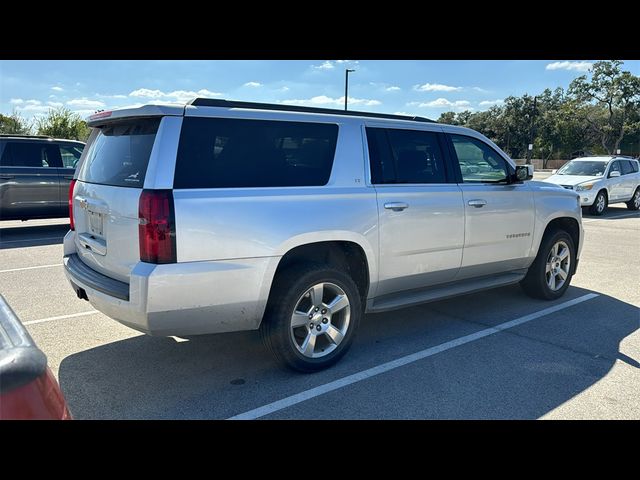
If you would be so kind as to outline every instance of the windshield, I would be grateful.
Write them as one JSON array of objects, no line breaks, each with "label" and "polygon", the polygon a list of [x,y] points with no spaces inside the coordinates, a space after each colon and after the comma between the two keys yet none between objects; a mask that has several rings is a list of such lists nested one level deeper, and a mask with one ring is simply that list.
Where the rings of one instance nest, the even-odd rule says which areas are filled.
[{"label": "windshield", "polygon": [[557,175],[568,175],[591,176],[601,176],[604,174],[607,164],[605,161],[570,161],[557,171]]}]

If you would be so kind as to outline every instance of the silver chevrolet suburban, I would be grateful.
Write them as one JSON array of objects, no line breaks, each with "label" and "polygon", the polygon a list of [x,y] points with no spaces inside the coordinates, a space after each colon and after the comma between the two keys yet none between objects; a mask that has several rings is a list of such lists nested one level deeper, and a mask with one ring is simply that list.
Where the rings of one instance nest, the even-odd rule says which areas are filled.
[{"label": "silver chevrolet suburban", "polygon": [[197,98],[184,106],[150,106],[99,113],[90,118],[91,134],[70,189],[71,228],[64,240],[64,263],[67,277],[77,294],[105,314],[134,329],[154,335],[179,336],[260,329],[266,344],[281,364],[306,373],[328,367],[347,353],[364,313],[385,311],[519,282],[528,295],[553,301],[565,293],[575,272],[583,242],[579,194],[551,184],[531,181],[532,172],[528,166],[518,166],[498,147],[481,134],[465,128],[434,123],[424,118]]}]

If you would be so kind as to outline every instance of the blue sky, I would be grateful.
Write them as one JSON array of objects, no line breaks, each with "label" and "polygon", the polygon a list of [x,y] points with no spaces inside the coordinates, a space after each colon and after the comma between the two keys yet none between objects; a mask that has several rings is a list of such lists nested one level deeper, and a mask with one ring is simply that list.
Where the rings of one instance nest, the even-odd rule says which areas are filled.
[{"label": "blue sky", "polygon": [[[357,72],[350,74],[349,109],[418,115],[436,119],[443,111],[484,110],[510,95],[537,94],[546,88],[567,87],[574,78],[584,73],[593,61],[458,61],[295,60],[219,61],[80,61],[31,61],[0,61],[0,113],[8,114],[15,110],[26,118],[45,114],[52,107],[64,106],[86,117],[98,109],[111,109],[148,103],[183,102],[196,95],[209,97],[250,101],[297,104],[333,108],[344,108],[344,68],[353,68]],[[640,61],[626,61],[623,68],[640,76]]]}]

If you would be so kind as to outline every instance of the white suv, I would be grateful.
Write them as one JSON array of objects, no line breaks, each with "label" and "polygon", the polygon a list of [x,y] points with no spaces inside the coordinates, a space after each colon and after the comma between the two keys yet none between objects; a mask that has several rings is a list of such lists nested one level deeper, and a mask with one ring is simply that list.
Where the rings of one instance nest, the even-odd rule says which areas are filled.
[{"label": "white suv", "polygon": [[568,189],[572,189],[579,193],[582,207],[589,207],[589,213],[598,216],[604,214],[609,204],[618,203],[625,203],[630,210],[640,210],[640,168],[637,160],[626,157],[609,156],[611,157],[588,157],[573,159],[544,181],[556,184]]},{"label": "white suv", "polygon": [[190,335],[258,329],[280,363],[301,371],[314,371],[331,365],[347,351],[364,313],[383,311],[520,282],[528,295],[553,300],[564,294],[575,271],[583,242],[580,201],[577,193],[532,180],[529,167],[519,167],[493,143],[475,131],[412,117],[204,99],[197,99],[182,107],[152,106],[95,114],[88,123],[94,128],[70,192],[72,229],[64,239],[64,265],[73,289],[98,310],[132,328],[155,335]]}]

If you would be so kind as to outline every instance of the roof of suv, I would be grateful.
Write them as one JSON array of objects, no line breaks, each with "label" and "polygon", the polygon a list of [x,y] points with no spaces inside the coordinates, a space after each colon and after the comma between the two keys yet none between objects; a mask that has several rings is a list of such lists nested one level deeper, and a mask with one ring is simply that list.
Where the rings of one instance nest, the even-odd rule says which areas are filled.
[{"label": "roof of suv", "polygon": [[24,141],[26,140],[40,142],[67,142],[85,144],[84,142],[77,140],[56,138],[43,135],[30,135],[8,134],[0,134],[0,140],[20,140]]},{"label": "roof of suv", "polygon": [[570,161],[597,161],[608,162],[619,159],[626,160],[638,160],[631,157],[618,155],[611,155],[607,156],[600,156],[582,157],[576,158]]},{"label": "roof of suv", "polygon": [[234,101],[218,99],[200,98],[195,98],[185,104],[154,104],[144,105],[139,107],[98,112],[88,118],[88,126],[97,126],[118,118],[169,115],[182,115],[187,107],[214,107],[232,109],[254,110],[307,113],[325,115],[373,118],[420,122],[425,123],[435,123],[434,121],[424,117],[387,114],[381,113],[311,107],[292,105]]}]

